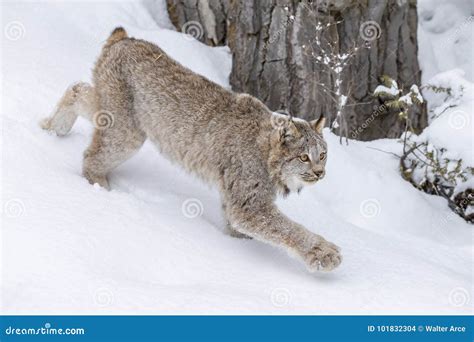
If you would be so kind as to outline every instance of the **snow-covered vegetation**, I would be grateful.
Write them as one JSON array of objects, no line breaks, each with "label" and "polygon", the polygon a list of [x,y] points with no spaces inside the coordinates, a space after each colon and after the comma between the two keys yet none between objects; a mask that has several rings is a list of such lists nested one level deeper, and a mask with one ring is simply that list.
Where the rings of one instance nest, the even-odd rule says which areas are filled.
[{"label": "snow-covered vegetation", "polygon": [[[422,91],[427,100],[429,127],[419,135],[407,133],[403,138],[404,149],[401,162],[401,171],[406,179],[425,192],[445,197],[449,206],[454,212],[470,222],[474,223],[474,190],[473,131],[473,103],[474,97],[472,64],[473,49],[474,8],[468,6],[468,1],[436,2],[422,1],[419,6],[420,18],[419,34],[422,51],[420,52],[424,75]],[[417,88],[406,95],[399,98],[397,102],[410,107],[419,97],[419,92]],[[465,69],[452,69],[451,62]],[[453,25],[446,26],[446,21],[451,21]],[[427,50],[433,52],[428,58]],[[444,14],[450,8],[450,15]],[[469,60],[466,64],[466,56]]]}]

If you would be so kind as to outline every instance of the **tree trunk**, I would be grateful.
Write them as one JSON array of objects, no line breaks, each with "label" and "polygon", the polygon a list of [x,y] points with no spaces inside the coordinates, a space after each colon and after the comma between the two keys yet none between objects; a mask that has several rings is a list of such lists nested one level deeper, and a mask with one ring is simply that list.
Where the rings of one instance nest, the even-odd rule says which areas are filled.
[{"label": "tree trunk", "polygon": [[[386,108],[373,94],[381,76],[386,75],[397,81],[401,89],[408,90],[412,84],[420,84],[421,74],[417,58],[417,19],[416,0],[326,0],[306,1],[284,0],[167,0],[168,10],[173,24],[180,30],[185,31],[194,24],[201,30],[198,34],[188,31],[198,39],[210,45],[229,45],[233,55],[233,64],[230,82],[235,91],[249,93],[262,100],[272,110],[286,110],[295,116],[310,120],[324,114],[330,123],[338,122],[332,126],[336,133],[351,138],[366,140],[388,137],[399,137],[405,128],[405,122],[399,118],[398,111]],[[411,125],[417,132],[427,125],[425,105],[411,107],[408,114]],[[329,68],[319,57],[326,53],[335,56],[352,55],[341,73],[339,68]],[[340,103],[343,96],[347,96],[347,103]]]}]

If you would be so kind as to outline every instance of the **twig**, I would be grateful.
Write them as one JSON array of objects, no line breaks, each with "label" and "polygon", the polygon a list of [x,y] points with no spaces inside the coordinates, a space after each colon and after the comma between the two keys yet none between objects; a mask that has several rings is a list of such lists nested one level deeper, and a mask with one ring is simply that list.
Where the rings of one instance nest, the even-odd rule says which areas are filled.
[{"label": "twig", "polygon": [[386,151],[378,148],[368,146],[367,148],[366,146],[366,148],[375,150],[381,152],[392,155],[398,158],[400,158],[402,157],[397,154],[393,152]]}]

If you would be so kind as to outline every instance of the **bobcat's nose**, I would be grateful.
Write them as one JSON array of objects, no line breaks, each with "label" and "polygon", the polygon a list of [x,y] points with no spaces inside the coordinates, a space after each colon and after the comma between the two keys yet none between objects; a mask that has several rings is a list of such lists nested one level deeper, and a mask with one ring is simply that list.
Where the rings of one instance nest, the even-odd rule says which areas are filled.
[{"label": "bobcat's nose", "polygon": [[313,171],[316,176],[319,179],[323,178],[325,174],[325,171],[323,170],[317,170]]}]

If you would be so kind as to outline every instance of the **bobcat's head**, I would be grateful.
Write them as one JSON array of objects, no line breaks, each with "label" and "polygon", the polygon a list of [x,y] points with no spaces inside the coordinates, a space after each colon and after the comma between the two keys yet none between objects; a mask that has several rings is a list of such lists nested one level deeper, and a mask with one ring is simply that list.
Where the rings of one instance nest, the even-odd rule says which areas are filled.
[{"label": "bobcat's head", "polygon": [[324,117],[310,122],[285,115],[277,113],[273,113],[271,118],[273,130],[271,134],[271,147],[269,159],[269,170],[280,192],[287,194],[291,191],[299,191],[306,185],[313,184],[324,177],[325,173],[325,166],[327,158],[327,145],[322,135],[322,131],[325,121]]}]

